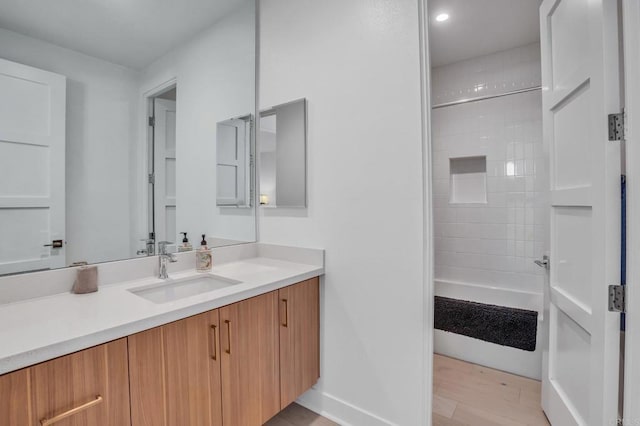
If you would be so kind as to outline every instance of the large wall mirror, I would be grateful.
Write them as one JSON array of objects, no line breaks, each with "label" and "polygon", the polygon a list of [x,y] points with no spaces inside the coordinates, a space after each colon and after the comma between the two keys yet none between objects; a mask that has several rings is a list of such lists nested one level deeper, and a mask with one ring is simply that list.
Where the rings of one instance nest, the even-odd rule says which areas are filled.
[{"label": "large wall mirror", "polygon": [[[203,233],[211,247],[256,241],[255,191],[253,165],[256,77],[256,0],[186,0],[179,2],[86,2],[79,0],[40,2],[6,0],[0,3],[0,254],[0,275],[155,255],[159,241],[173,242],[173,250],[182,250],[184,234],[196,248]],[[231,137],[244,151],[232,161],[238,173],[233,198],[236,208],[230,208],[219,200],[232,201],[226,185],[219,184],[218,165],[230,163]]]}]

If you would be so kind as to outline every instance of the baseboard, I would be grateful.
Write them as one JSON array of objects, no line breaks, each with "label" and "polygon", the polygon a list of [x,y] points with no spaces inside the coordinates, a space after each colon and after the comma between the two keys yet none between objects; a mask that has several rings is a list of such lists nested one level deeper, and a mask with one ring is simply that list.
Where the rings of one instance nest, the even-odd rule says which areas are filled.
[{"label": "baseboard", "polygon": [[397,426],[397,425],[376,415],[329,394],[312,388],[300,397],[296,402],[306,408],[343,426]]}]

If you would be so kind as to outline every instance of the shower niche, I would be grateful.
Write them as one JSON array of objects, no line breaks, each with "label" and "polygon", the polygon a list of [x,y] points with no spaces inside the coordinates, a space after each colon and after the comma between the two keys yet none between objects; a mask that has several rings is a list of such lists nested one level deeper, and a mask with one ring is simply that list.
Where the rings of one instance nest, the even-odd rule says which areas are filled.
[{"label": "shower niche", "polygon": [[469,157],[450,158],[450,189],[449,200],[450,204],[487,204],[487,177],[486,156],[471,156]]}]

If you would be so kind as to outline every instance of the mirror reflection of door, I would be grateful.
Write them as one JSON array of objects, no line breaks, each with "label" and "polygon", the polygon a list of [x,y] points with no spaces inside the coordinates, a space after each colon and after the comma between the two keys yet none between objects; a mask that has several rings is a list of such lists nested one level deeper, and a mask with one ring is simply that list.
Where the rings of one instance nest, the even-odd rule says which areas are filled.
[{"label": "mirror reflection of door", "polygon": [[0,60],[0,150],[0,167],[3,177],[0,181],[0,269],[0,275],[61,267],[66,266],[65,227],[65,152],[66,80],[65,76],[5,60]]},{"label": "mirror reflection of door", "polygon": [[176,244],[177,240],[176,219],[176,98],[177,90],[175,87],[159,95],[153,101],[154,114],[153,129],[153,170],[150,182],[153,187],[153,203],[153,234],[155,238],[155,242],[166,241]]}]

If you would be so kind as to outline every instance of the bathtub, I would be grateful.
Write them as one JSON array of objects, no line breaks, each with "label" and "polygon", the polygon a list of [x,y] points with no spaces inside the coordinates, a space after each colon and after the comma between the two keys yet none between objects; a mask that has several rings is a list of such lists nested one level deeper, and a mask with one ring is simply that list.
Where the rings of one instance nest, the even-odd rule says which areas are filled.
[{"label": "bathtub", "polygon": [[542,356],[542,349],[547,338],[546,324],[543,315],[543,293],[532,293],[474,284],[439,280],[435,279],[435,295],[445,297],[482,303],[538,311],[538,321],[535,351],[531,352],[504,346],[436,329],[434,333],[434,352],[443,355],[538,380],[541,380]]}]

